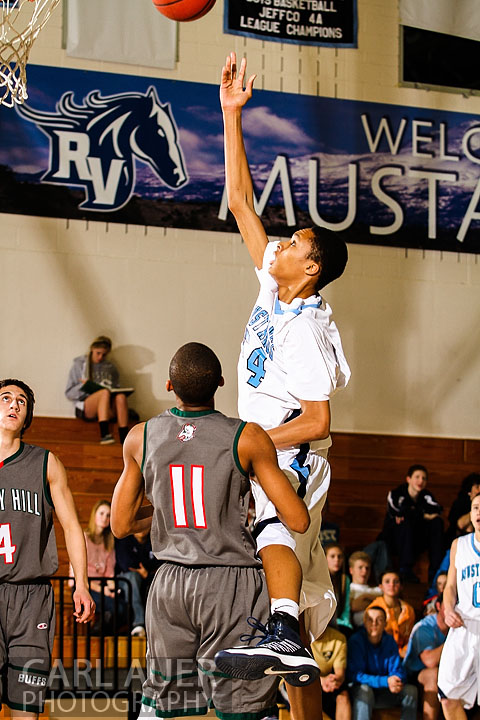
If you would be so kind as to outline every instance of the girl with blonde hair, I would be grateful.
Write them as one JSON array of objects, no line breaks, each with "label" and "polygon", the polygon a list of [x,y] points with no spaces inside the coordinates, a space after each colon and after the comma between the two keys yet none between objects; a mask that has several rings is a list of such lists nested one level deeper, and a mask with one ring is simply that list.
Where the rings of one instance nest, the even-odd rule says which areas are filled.
[{"label": "girl with blonde hair", "polygon": [[[120,440],[122,444],[128,432],[128,408],[126,395],[122,392],[112,393],[112,389],[120,387],[118,370],[114,364],[106,359],[112,347],[112,343],[109,337],[100,335],[91,344],[88,354],[76,357],[70,370],[65,393],[67,398],[75,403],[75,413],[77,417],[89,421],[98,420],[100,432],[100,444],[111,444],[115,442],[114,438],[109,429],[109,422],[116,416]],[[85,387],[87,381],[103,387],[97,389]]]}]

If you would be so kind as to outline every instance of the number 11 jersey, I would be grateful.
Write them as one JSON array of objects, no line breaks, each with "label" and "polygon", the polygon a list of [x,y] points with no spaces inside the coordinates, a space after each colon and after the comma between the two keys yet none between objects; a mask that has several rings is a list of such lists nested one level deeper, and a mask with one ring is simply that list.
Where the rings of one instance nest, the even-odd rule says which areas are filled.
[{"label": "number 11 jersey", "polygon": [[142,468],[147,496],[154,508],[151,532],[152,551],[158,559],[190,567],[221,566],[260,567],[260,562],[255,556],[255,544],[247,525],[247,519],[250,491],[250,482],[238,459],[238,441],[245,424],[241,420],[227,417],[213,409],[187,413],[173,408],[145,422]]}]

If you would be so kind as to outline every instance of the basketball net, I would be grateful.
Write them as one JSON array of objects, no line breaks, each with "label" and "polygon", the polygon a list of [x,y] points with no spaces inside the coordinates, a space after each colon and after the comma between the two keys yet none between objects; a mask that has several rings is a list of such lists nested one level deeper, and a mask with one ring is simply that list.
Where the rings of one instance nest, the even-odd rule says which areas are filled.
[{"label": "basketball net", "polygon": [[39,33],[47,21],[60,0],[0,0],[0,103],[8,107],[13,107],[15,103],[22,104],[28,96],[26,88],[26,66],[31,48]]}]

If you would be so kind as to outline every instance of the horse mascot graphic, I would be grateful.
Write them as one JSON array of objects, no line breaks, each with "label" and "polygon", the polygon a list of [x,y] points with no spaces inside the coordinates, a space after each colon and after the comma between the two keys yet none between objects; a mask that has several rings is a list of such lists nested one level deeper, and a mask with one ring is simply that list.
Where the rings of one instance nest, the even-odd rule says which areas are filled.
[{"label": "horse mascot graphic", "polygon": [[187,423],[183,425],[183,426],[180,432],[178,434],[176,438],[182,442],[187,442],[192,439],[195,435],[196,431],[196,426],[191,423]]},{"label": "horse mascot graphic", "polygon": [[52,113],[36,110],[27,105],[17,106],[17,112],[24,118],[34,123],[48,136],[50,143],[50,167],[42,177],[42,182],[85,187],[86,199],[79,207],[102,212],[118,210],[128,202],[135,188],[135,158],[149,165],[161,181],[171,188],[178,189],[188,181],[177,129],[169,104],[161,104],[155,88],[151,86],[145,93],[133,92],[104,96],[97,90],[92,91],[85,97],[82,105],[75,104],[72,91],[65,92],[56,105],[56,112]]}]

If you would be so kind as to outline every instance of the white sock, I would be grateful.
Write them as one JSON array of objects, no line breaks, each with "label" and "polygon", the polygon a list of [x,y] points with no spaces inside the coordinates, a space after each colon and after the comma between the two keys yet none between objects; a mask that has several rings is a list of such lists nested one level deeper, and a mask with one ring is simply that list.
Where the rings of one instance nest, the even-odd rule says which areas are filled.
[{"label": "white sock", "polygon": [[272,614],[279,611],[284,612],[292,616],[298,621],[299,615],[299,605],[294,601],[288,598],[279,598],[271,600],[271,612]]}]

